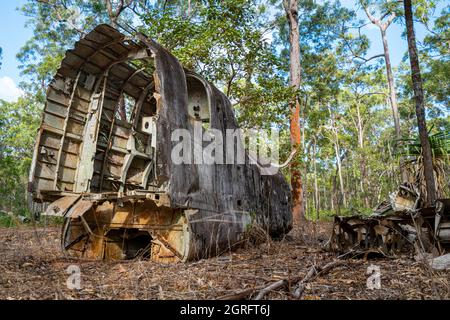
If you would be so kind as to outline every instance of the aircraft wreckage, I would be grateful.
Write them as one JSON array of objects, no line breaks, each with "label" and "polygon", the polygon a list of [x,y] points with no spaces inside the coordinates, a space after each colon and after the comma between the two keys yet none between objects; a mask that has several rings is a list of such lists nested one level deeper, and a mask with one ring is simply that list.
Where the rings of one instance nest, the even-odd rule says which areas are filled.
[{"label": "aircraft wreckage", "polygon": [[370,254],[380,254],[387,257],[391,257],[401,254],[414,254],[419,258],[426,253],[435,256],[447,252],[450,248],[450,199],[439,199],[433,207],[426,207],[419,188],[416,184],[404,183],[394,192],[389,195],[389,199],[380,203],[370,216],[355,215],[351,216],[335,216],[333,228],[330,241],[326,245],[326,249],[339,253],[343,256],[352,257],[363,255],[367,257]]},{"label": "aircraft wreckage", "polygon": [[282,174],[266,175],[261,172],[261,167],[247,162],[243,164],[177,164],[170,158],[173,145],[170,134],[178,128],[192,132],[196,124],[224,131],[238,128],[229,99],[210,83],[197,74],[183,68],[175,57],[153,40],[139,33],[127,36],[107,25],[100,25],[75,44],[75,49],[67,51],[58,71],[48,87],[45,107],[34,151],[29,183],[29,190],[35,202],[50,203],[44,214],[64,217],[61,241],[63,251],[74,257],[101,259],[125,259],[144,257],[163,262],[187,261],[217,255],[243,242],[253,230],[260,228],[273,237],[282,236],[292,228],[290,189]]}]

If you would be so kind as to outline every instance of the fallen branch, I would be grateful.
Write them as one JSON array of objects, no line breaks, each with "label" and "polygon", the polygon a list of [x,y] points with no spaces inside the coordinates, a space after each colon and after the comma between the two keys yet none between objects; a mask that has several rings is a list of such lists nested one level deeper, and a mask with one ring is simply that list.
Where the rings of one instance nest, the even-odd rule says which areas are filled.
[{"label": "fallen branch", "polygon": [[289,279],[282,279],[278,281],[272,283],[267,286],[266,285],[257,287],[240,290],[227,295],[222,296],[216,299],[221,300],[236,300],[245,299],[251,295],[255,292],[259,292],[253,300],[261,300],[270,292],[282,288],[287,287],[291,284],[297,284],[294,290],[293,296],[299,298],[306,287],[306,283],[314,279],[318,276],[326,273],[333,268],[337,266],[342,265],[347,262],[339,260],[337,261],[331,262],[321,267],[312,266],[305,277],[303,279],[300,277],[296,277]]},{"label": "fallen branch", "polygon": [[217,298],[219,300],[239,300],[247,298],[250,295],[256,291],[260,290],[264,288],[264,286],[259,286],[257,287],[240,290],[230,294],[222,296]]},{"label": "fallen branch", "polygon": [[259,291],[259,292],[255,298],[253,299],[256,300],[260,300],[269,292],[273,290],[275,290],[282,287],[286,287],[288,285],[288,281],[285,279],[283,279],[276,282],[275,282]]},{"label": "fallen branch", "polygon": [[324,274],[331,270],[332,268],[336,267],[345,263],[345,261],[337,260],[339,261],[334,261],[329,263],[322,267],[320,267],[312,266],[305,277],[297,284],[293,291],[293,297],[298,298],[300,298],[303,292],[306,287],[306,284],[312,280],[313,280],[319,276],[319,275]]}]

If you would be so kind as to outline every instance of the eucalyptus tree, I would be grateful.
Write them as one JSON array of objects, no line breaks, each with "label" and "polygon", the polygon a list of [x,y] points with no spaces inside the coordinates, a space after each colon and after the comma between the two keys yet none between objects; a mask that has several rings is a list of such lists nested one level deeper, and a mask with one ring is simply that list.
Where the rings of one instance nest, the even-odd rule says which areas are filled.
[{"label": "eucalyptus tree", "polygon": [[360,3],[371,23],[375,25],[379,28],[381,35],[383,45],[384,53],[380,55],[376,55],[368,59],[372,59],[378,57],[383,57],[385,62],[387,80],[389,91],[389,96],[395,128],[396,139],[400,139],[401,135],[400,126],[400,119],[398,110],[397,97],[395,86],[389,49],[387,37],[387,30],[397,17],[395,10],[389,10],[389,7],[386,8],[381,5],[377,6],[381,13],[380,17],[375,17],[373,10],[373,4],[365,0],[360,0]]},{"label": "eucalyptus tree", "polygon": [[409,58],[411,69],[411,77],[413,85],[414,97],[418,128],[422,151],[423,163],[427,194],[426,197],[426,201],[427,205],[434,205],[436,198],[436,189],[433,171],[433,161],[431,147],[429,139],[425,116],[425,112],[423,88],[420,66],[414,28],[414,21],[411,0],[404,0],[404,7]]},{"label": "eucalyptus tree", "polygon": [[[290,118],[290,128],[291,148],[297,152],[301,149],[300,107],[299,97],[298,94],[301,83],[300,41],[298,14],[298,0],[283,0],[283,4],[289,28],[289,84],[295,93],[289,102]],[[291,180],[293,207],[293,214],[294,222],[299,223],[299,221],[304,220],[303,193],[303,187],[301,171],[301,164],[299,160],[299,155],[291,163]]]},{"label": "eucalyptus tree", "polygon": [[[305,158],[301,155],[305,152],[305,142],[308,138],[306,134],[309,118],[308,113],[311,105],[315,104],[319,100],[326,101],[330,95],[329,89],[334,90],[338,87],[336,67],[338,63],[333,55],[333,51],[339,41],[343,26],[351,21],[355,16],[354,12],[341,6],[338,1],[320,3],[309,0],[294,1],[283,1],[283,11],[277,16],[278,22],[277,46],[282,48],[280,53],[282,61],[290,68],[285,70],[289,75],[289,87],[293,88],[289,106],[289,118],[291,138],[291,147],[295,146],[299,153],[299,158]],[[300,193],[293,195],[298,197],[297,204],[302,201],[303,188],[298,187],[306,175],[304,174],[292,176],[293,170],[291,170],[291,183],[294,193],[297,187]],[[301,162],[292,164],[295,173],[304,168]],[[302,211],[302,207],[298,206],[298,210]]]}]

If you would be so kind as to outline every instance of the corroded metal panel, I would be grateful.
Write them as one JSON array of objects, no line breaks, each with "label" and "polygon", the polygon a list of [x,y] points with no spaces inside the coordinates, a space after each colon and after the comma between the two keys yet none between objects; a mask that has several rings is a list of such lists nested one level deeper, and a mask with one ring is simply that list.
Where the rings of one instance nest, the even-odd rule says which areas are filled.
[{"label": "corroded metal panel", "polygon": [[45,214],[48,215],[58,216],[63,217],[72,206],[79,200],[80,196],[81,195],[76,195],[72,196],[67,196],[60,198],[57,200],[51,203],[47,208]]}]

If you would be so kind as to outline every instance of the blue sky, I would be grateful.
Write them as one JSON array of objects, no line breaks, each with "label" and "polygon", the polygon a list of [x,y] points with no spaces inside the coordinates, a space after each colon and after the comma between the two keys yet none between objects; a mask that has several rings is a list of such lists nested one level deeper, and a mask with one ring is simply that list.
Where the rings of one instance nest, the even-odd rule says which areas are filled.
[{"label": "blue sky", "polygon": [[[1,0],[0,9],[0,42],[0,46],[3,50],[2,66],[0,68],[0,98],[9,101],[15,100],[21,93],[16,85],[23,79],[20,75],[19,63],[16,58],[16,55],[20,49],[32,35],[32,30],[25,27],[26,19],[22,13],[16,9],[26,3],[26,0]],[[404,27],[397,23],[388,28],[388,37],[391,54],[391,59],[394,66],[398,65],[403,57],[407,49],[406,39],[400,38]],[[382,46],[380,33],[377,27],[368,24],[362,31],[371,39],[371,47],[369,55],[382,53]],[[426,33],[425,28],[416,23],[416,34],[419,41],[423,38]],[[356,6],[357,0],[341,0],[342,4],[347,7],[352,8]],[[440,14],[442,8],[450,3],[450,1],[442,1],[436,11],[436,15]],[[366,19],[364,12],[360,10],[359,14],[360,18]]]},{"label": "blue sky", "polygon": [[21,81],[20,72],[18,68],[19,63],[15,57],[19,50],[32,35],[32,31],[24,27],[26,19],[20,12],[15,10],[17,7],[22,5],[27,1],[23,0],[1,0],[0,9],[0,39],[0,46],[2,49],[2,64],[0,68],[0,99],[4,99],[8,101],[15,100],[20,93],[20,91],[17,87],[17,83]]}]

